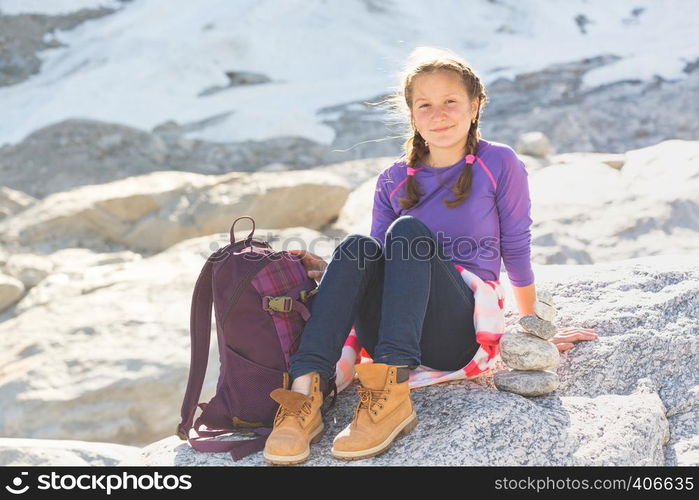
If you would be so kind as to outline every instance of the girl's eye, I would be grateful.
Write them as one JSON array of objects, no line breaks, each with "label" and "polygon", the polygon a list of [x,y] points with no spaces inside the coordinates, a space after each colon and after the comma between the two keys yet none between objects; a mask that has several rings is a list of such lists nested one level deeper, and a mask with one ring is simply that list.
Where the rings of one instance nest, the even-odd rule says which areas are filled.
[{"label": "girl's eye", "polygon": [[[424,104],[418,107],[421,108],[423,108],[430,105],[428,104]],[[453,103],[457,101],[454,100],[448,100],[447,103]]]}]

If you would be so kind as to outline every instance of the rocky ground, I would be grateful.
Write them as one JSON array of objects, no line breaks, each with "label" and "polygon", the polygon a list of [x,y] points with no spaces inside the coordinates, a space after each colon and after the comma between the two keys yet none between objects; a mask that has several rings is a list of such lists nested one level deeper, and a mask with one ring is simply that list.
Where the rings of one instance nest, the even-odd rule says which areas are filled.
[{"label": "rocky ground", "polygon": [[[597,341],[580,344],[563,355],[557,371],[562,385],[552,395],[529,398],[496,390],[490,374],[477,379],[417,389],[411,393],[420,419],[415,432],[398,440],[387,454],[351,465],[696,465],[699,461],[696,367],[699,357],[696,323],[699,316],[699,267],[689,255],[647,257],[606,264],[571,266],[536,266],[537,279],[551,289],[558,302],[559,324],[595,327],[601,336]],[[3,434],[90,441],[131,441],[154,440],[150,445],[126,447],[105,443],[78,443],[71,441],[0,439],[0,460],[7,464],[39,463],[43,460],[71,463],[141,463],[147,465],[231,465],[228,454],[199,454],[171,434],[187,372],[186,332],[176,320],[166,329],[150,318],[128,331],[130,351],[142,353],[138,343],[158,344],[159,358],[124,359],[126,329],[116,329],[120,310],[89,331],[82,330],[71,348],[55,345],[49,356],[38,332],[28,336],[16,356],[14,384],[6,380],[0,391],[4,409],[12,399],[14,410],[3,416]],[[349,421],[357,397],[353,385],[339,394],[338,403],[326,419],[327,433],[314,449],[309,465],[338,464],[329,452],[333,436]],[[260,453],[244,458],[235,465],[262,465]],[[68,325],[52,337],[70,337],[75,325]],[[20,327],[11,320],[3,337]],[[211,394],[213,380],[209,378],[206,393]],[[148,324],[153,325],[150,338],[145,332]],[[162,297],[162,303],[172,303],[172,297]],[[57,323],[56,313],[46,321]],[[23,415],[35,415],[30,424]],[[513,304],[509,287],[507,302]],[[93,353],[89,362],[83,352]]]},{"label": "rocky ground", "polygon": [[[122,459],[152,464],[225,463],[227,455],[198,455],[172,437],[189,365],[188,308],[193,285],[206,256],[225,243],[232,219],[246,213],[257,220],[255,236],[270,240],[277,249],[306,247],[327,259],[344,234],[367,231],[371,200],[378,172],[390,164],[391,158],[361,160],[278,174],[271,172],[212,174],[170,171],[155,172],[97,185],[77,187],[39,199],[5,187],[0,196],[0,308],[0,434],[6,437],[116,443],[143,449]],[[537,158],[522,155],[529,167],[534,219],[533,248],[537,285],[552,290],[558,309],[557,325],[595,328],[601,339],[582,344],[565,354],[556,370],[562,383],[552,395],[532,399],[497,391],[490,374],[474,381],[416,390],[414,399],[421,419],[417,431],[397,444],[393,452],[371,460],[376,464],[524,464],[528,465],[699,464],[696,367],[699,355],[696,326],[699,316],[699,270],[691,253],[697,249],[699,173],[699,142],[668,141],[621,155],[568,154]],[[7,463],[23,463],[45,457],[103,463],[121,459],[122,448],[83,452],[78,444],[0,442]],[[334,463],[328,452],[333,433],[341,429],[355,401],[352,387],[341,394],[339,406],[311,464]],[[214,389],[216,369],[209,371],[203,399]],[[514,322],[514,299],[508,298],[508,322]],[[261,463],[259,454],[240,461],[240,465]],[[251,228],[235,226],[238,237],[247,236]],[[214,344],[209,362],[215,367],[218,355]]]}]

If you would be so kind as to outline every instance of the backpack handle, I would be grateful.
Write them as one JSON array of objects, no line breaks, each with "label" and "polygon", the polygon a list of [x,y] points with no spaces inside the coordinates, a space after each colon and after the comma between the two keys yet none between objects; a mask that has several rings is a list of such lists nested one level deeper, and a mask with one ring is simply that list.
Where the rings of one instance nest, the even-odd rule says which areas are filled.
[{"label": "backpack handle", "polygon": [[255,230],[255,222],[253,218],[247,215],[236,218],[231,227],[230,232],[230,240],[231,244],[235,244],[234,228],[236,223],[241,219],[245,219],[245,218],[249,219],[252,223],[252,229],[245,241],[251,241]]}]

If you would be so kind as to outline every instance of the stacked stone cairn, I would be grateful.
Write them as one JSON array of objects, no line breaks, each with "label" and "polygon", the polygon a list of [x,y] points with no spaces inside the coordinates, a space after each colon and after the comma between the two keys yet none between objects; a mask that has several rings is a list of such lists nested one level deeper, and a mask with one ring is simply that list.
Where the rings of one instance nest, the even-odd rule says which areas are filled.
[{"label": "stacked stone cairn", "polygon": [[537,294],[537,300],[535,304],[535,315],[528,315],[521,318],[518,323],[524,331],[508,331],[502,337],[500,343],[500,354],[503,361],[511,370],[497,372],[494,377],[494,383],[499,390],[511,392],[525,396],[541,396],[555,391],[559,385],[559,377],[554,371],[560,362],[560,357],[558,349],[550,340],[556,335],[556,328],[553,323],[556,317],[556,311],[550,294],[543,291]]}]

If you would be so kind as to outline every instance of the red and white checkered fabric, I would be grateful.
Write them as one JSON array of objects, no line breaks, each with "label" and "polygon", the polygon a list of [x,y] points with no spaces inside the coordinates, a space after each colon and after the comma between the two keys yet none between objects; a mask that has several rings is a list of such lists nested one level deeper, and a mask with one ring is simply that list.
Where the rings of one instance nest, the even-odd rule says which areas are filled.
[{"label": "red and white checkered fabric", "polygon": [[[476,339],[480,346],[473,359],[464,367],[456,371],[441,371],[422,365],[411,371],[409,379],[409,388],[415,388],[450,381],[477,377],[493,368],[499,358],[499,342],[505,330],[504,303],[505,293],[500,281],[485,281],[459,265],[455,266],[474,294],[474,325],[476,333]],[[371,362],[369,355],[361,346],[353,327],[343,347],[341,357],[336,366],[336,381],[338,392],[344,389],[352,382],[355,373],[354,364],[364,362]]]}]

